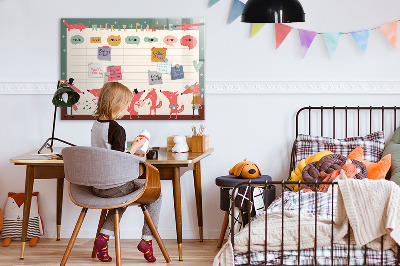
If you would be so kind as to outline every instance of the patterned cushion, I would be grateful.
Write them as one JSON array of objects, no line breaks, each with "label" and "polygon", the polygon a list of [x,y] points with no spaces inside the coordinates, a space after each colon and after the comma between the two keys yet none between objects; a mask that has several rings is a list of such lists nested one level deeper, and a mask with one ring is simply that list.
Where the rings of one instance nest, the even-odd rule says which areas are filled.
[{"label": "patterned cushion", "polygon": [[364,159],[373,162],[377,162],[380,160],[384,147],[384,135],[383,131],[377,131],[379,132],[372,133],[363,137],[354,137],[342,139],[335,139],[327,137],[312,136],[308,135],[299,134],[296,140],[295,154],[295,160],[296,166],[303,159],[316,153],[324,150],[328,150],[334,153],[339,154],[346,156],[354,149],[358,146],[362,146],[364,153]]}]

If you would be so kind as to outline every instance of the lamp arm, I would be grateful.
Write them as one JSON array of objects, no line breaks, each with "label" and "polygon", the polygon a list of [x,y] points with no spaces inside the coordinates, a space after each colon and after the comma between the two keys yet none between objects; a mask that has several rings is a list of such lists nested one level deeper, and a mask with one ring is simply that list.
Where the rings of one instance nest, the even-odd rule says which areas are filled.
[{"label": "lamp arm", "polygon": [[52,131],[51,142],[50,147],[52,151],[54,137],[55,131],[56,114],[57,112],[57,107],[56,105],[54,111],[53,124]]}]

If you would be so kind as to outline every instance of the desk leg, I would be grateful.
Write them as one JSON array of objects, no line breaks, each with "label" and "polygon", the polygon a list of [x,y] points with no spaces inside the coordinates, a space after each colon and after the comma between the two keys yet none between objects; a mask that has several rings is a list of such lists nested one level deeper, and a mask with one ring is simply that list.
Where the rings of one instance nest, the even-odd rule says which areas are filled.
[{"label": "desk leg", "polygon": [[202,206],[202,199],[201,180],[201,174],[200,161],[196,163],[195,162],[193,171],[194,181],[195,192],[198,222],[199,230],[200,242],[203,242],[203,225]]},{"label": "desk leg", "polygon": [[57,181],[57,222],[57,241],[60,241],[60,234],[61,224],[62,212],[63,194],[64,182],[64,178],[58,178]]},{"label": "desk leg", "polygon": [[34,182],[34,166],[30,165],[27,165],[26,173],[25,188],[24,200],[23,219],[22,225],[21,242],[21,250],[20,259],[24,259],[24,254],[26,242],[28,227],[29,218],[31,203],[33,186]]},{"label": "desk leg", "polygon": [[180,169],[181,168],[177,167],[172,168],[174,169],[173,186],[174,203],[175,215],[176,225],[177,237],[178,249],[179,257],[179,261],[182,261],[182,221],[181,200],[181,196],[180,175]]}]

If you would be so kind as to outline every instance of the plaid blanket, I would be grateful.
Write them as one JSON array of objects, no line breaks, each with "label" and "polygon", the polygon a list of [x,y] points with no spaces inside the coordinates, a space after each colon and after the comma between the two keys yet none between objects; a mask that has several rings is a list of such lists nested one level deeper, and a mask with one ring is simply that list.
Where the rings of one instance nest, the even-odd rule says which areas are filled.
[{"label": "plaid blanket", "polygon": [[[282,202],[284,210],[292,210],[297,211],[300,207],[300,211],[315,214],[327,219],[332,219],[332,212],[335,216],[336,200],[336,194],[317,192],[317,198],[314,192],[294,192],[290,191],[284,193],[284,195],[276,199],[269,207],[266,214],[282,211]],[[317,265],[348,265],[347,263],[348,255],[348,245],[333,244],[333,255],[334,259],[332,264],[332,247],[328,246],[316,249],[317,261]],[[381,252],[362,247],[358,247],[354,245],[350,245],[350,261],[349,265],[374,265],[381,265]],[[296,249],[291,251],[285,250],[283,253],[283,265],[298,265],[298,259],[300,259],[300,265],[314,265],[314,249],[301,250],[299,256]],[[267,253],[263,252],[250,252],[250,265],[265,264],[265,254],[267,257],[267,265],[281,265],[281,251],[267,251]],[[391,250],[385,250],[383,253],[383,265],[395,265],[396,259],[394,252]],[[248,264],[248,253],[235,254],[235,265],[241,265]],[[265,214],[265,212],[253,218],[253,220]]]}]

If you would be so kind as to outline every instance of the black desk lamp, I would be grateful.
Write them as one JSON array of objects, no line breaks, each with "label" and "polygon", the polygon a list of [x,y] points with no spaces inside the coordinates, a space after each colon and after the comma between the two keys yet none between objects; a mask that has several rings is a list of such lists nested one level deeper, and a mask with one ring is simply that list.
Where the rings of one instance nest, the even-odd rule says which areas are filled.
[{"label": "black desk lamp", "polygon": [[249,0],[245,5],[243,10],[242,15],[241,21],[249,23],[280,23],[301,22],[305,22],[305,16],[303,8],[301,4],[298,0]]},{"label": "black desk lamp", "polygon": [[[74,78],[70,78],[68,82],[63,80],[59,80],[57,85],[57,89],[52,98],[52,102],[55,107],[54,113],[53,124],[52,134],[51,138],[48,138],[39,150],[38,153],[39,155],[45,147],[49,148],[53,153],[53,141],[56,140],[74,147],[75,145],[66,141],[54,137],[57,107],[70,107],[79,101],[80,96],[77,91],[76,92],[72,85]],[[49,145],[49,140],[51,142]]]}]

